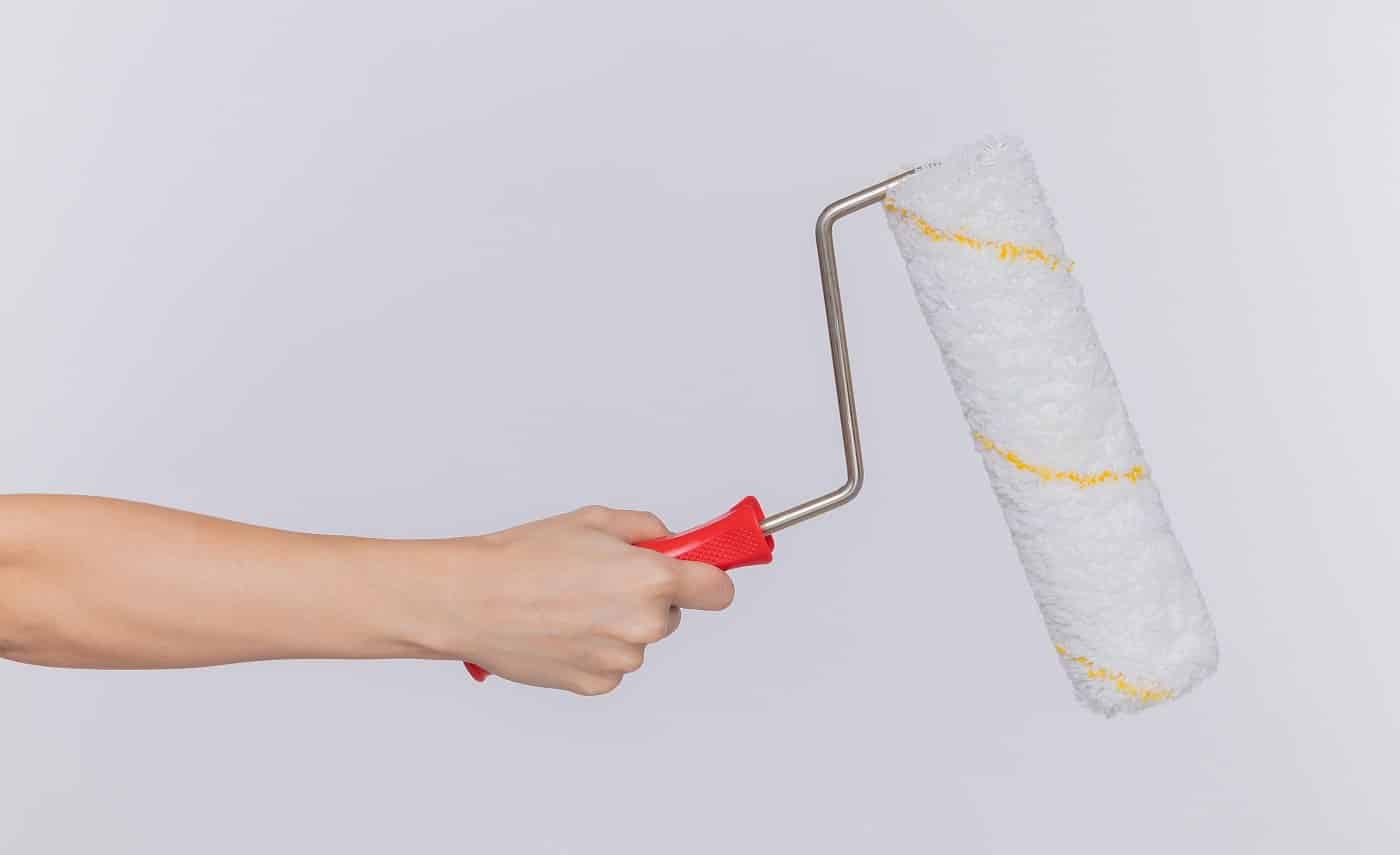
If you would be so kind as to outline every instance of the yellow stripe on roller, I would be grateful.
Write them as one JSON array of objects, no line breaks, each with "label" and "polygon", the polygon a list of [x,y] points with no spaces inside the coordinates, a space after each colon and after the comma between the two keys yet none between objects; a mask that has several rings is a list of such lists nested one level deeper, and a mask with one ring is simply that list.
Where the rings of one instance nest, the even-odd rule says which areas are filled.
[{"label": "yellow stripe on roller", "polygon": [[1125,480],[1134,483],[1147,477],[1144,467],[1139,464],[1123,472],[1106,469],[1096,473],[1081,473],[1072,471],[1058,470],[1045,466],[1027,462],[1014,452],[1001,447],[980,432],[974,432],[974,438],[984,448],[996,454],[1019,470],[1036,474],[1043,481],[1069,481],[1083,488],[1098,485],[1106,482]]},{"label": "yellow stripe on roller", "polygon": [[897,206],[887,197],[883,203],[885,209],[913,225],[933,242],[952,242],[975,250],[994,249],[999,260],[1010,261],[1024,260],[1042,264],[1053,270],[1064,268],[1066,272],[1073,271],[1074,262],[1049,254],[1038,248],[1006,241],[991,241],[970,236],[960,231],[951,232],[932,226],[912,211]]},{"label": "yellow stripe on roller", "polygon": [[1055,644],[1056,651],[1068,660],[1084,667],[1088,679],[1110,682],[1118,692],[1147,704],[1163,701],[1172,697],[1172,691],[1160,688],[1152,688],[1131,683],[1122,673],[1108,671],[1098,666],[1087,657],[1070,655],[1063,645]]}]

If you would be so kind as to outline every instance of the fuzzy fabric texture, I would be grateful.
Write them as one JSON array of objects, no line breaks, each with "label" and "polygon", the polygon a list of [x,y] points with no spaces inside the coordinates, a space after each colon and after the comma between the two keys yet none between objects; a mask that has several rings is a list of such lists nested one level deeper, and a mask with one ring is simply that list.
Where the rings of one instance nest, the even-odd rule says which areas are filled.
[{"label": "fuzzy fabric texture", "polygon": [[1138,710],[1184,694],[1213,672],[1218,658],[1215,632],[1189,565],[1170,523],[1057,231],[1028,152],[1018,139],[992,138],[958,150],[943,161],[923,167],[886,194],[884,205],[923,312],[935,337],[1015,543],[1057,653],[1081,703],[1105,715]]}]

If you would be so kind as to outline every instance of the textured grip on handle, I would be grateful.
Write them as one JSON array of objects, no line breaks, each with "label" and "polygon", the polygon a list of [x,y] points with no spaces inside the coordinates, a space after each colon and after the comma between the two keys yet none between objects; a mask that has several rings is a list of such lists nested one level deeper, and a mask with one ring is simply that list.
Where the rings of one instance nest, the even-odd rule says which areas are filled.
[{"label": "textured grip on handle", "polygon": [[[720,517],[691,529],[671,536],[640,542],[635,545],[675,558],[709,564],[725,571],[739,567],[771,563],[774,544],[773,538],[762,531],[763,511],[756,498],[749,495]],[[490,673],[474,663],[464,662],[469,674],[480,683]]]},{"label": "textured grip on handle", "polygon": [[757,500],[750,495],[718,518],[681,533],[635,544],[671,557],[710,564],[722,570],[771,562],[774,543],[772,538],[762,531],[763,512]]}]

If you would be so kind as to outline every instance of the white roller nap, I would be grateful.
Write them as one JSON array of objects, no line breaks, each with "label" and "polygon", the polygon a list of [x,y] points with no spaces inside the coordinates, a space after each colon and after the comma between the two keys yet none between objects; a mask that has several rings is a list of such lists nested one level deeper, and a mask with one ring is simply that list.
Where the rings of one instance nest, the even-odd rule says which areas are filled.
[{"label": "white roller nap", "polygon": [[1186,693],[1216,668],[1216,636],[1189,564],[1171,528],[1154,481],[1056,229],[1028,152],[1018,139],[991,139],[960,149],[941,162],[923,167],[888,193],[884,203],[919,302],[938,345],[1046,623],[1053,645],[1083,704],[1106,715],[1137,710]]}]

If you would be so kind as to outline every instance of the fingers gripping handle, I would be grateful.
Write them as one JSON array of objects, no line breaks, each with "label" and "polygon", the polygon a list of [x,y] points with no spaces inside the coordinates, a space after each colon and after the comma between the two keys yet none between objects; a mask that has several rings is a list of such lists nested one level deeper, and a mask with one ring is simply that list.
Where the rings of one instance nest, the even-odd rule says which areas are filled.
[{"label": "fingers gripping handle", "polygon": [[[774,545],[773,538],[763,532],[761,526],[764,514],[757,500],[750,495],[718,518],[686,531],[666,537],[640,542],[635,545],[675,558],[706,563],[726,571],[738,567],[770,563]],[[473,678],[479,682],[489,676],[489,672],[474,663],[464,662],[465,666]]]}]

